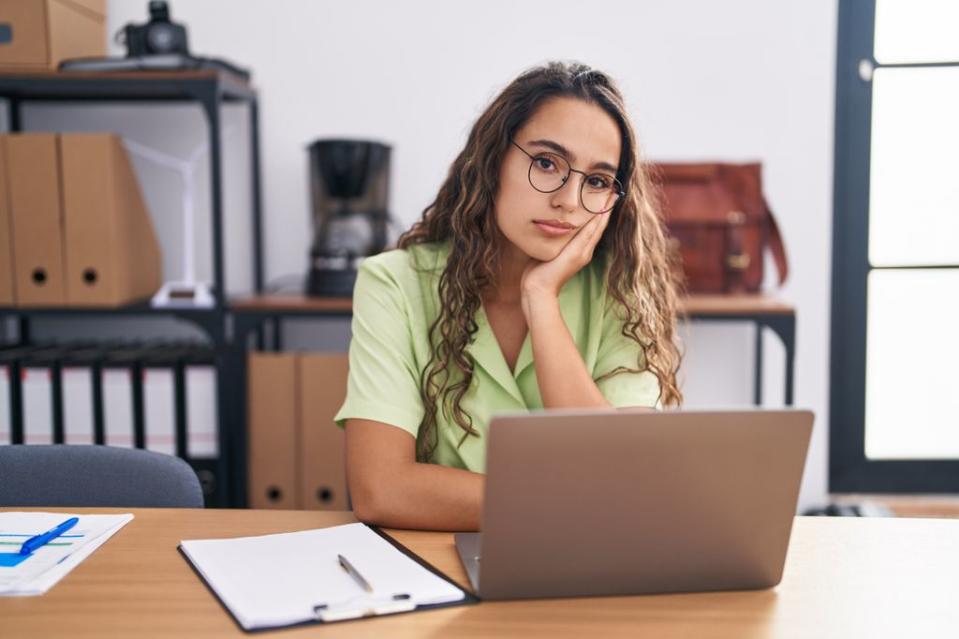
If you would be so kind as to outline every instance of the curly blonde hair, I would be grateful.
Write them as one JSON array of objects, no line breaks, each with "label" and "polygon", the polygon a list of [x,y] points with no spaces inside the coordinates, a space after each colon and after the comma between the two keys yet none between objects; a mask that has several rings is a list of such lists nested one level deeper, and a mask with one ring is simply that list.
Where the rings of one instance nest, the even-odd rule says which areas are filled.
[{"label": "curly blonde hair", "polygon": [[659,403],[665,406],[682,404],[682,395],[676,379],[682,357],[675,331],[680,285],[676,257],[665,236],[654,185],[640,159],[639,152],[620,91],[607,75],[582,64],[554,62],[525,71],[496,97],[474,124],[465,146],[453,163],[434,201],[424,209],[421,219],[398,239],[399,249],[430,242],[450,242],[450,255],[438,282],[440,313],[430,328],[431,359],[421,373],[420,387],[425,413],[417,439],[417,458],[429,462],[437,445],[437,416],[440,409],[464,431],[463,438],[478,434],[468,413],[460,405],[473,380],[474,361],[466,349],[477,330],[476,315],[482,304],[481,290],[496,283],[498,251],[494,205],[501,163],[515,133],[524,125],[546,99],[569,96],[599,106],[615,120],[621,133],[621,157],[617,175],[625,190],[593,255],[605,260],[607,287],[624,320],[622,334],[642,345],[642,355],[635,369],[618,368],[602,377],[648,369],[658,378],[660,389]]}]

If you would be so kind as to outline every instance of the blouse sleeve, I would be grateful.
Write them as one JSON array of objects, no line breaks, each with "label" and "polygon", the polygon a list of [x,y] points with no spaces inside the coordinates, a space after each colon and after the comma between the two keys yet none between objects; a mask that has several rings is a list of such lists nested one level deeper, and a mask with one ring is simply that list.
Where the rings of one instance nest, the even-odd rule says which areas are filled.
[{"label": "blouse sleeve", "polygon": [[[621,313],[615,309],[616,301],[610,298],[605,310],[597,358],[593,376],[604,397],[615,407],[641,406],[646,407],[661,408],[659,381],[655,374],[646,368],[646,360],[641,346],[633,339],[622,334],[624,320]],[[620,367],[632,370],[623,370],[603,379],[599,379]]]},{"label": "blouse sleeve", "polygon": [[354,289],[353,300],[352,335],[349,350],[349,373],[346,399],[334,419],[338,426],[343,427],[347,419],[354,418],[373,420],[401,428],[415,437],[424,414],[419,387],[419,373],[415,361],[408,306],[400,286],[386,265],[367,258],[360,266]]}]

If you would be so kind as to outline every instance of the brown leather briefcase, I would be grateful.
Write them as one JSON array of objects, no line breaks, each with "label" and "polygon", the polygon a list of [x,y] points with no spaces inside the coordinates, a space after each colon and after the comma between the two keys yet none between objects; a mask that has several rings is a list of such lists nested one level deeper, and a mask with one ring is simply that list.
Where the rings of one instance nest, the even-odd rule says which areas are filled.
[{"label": "brown leather briefcase", "polygon": [[779,230],[762,193],[760,164],[694,163],[660,163],[649,165],[653,179],[661,185],[661,204],[671,243],[679,249],[687,290],[692,293],[742,293],[759,291],[763,278],[763,259],[766,247],[770,249],[778,270],[780,286],[785,282],[788,270],[784,247]]}]

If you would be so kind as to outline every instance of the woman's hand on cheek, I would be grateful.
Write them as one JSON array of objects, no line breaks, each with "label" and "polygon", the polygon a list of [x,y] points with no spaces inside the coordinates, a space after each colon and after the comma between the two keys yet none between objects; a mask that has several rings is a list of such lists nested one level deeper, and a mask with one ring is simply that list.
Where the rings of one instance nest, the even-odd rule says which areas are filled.
[{"label": "woman's hand on cheek", "polygon": [[590,262],[595,248],[609,221],[610,211],[602,214],[595,215],[583,226],[554,259],[544,262],[532,260],[524,272],[521,283],[524,311],[527,311],[527,300],[539,296],[557,297],[563,285],[576,273]]}]

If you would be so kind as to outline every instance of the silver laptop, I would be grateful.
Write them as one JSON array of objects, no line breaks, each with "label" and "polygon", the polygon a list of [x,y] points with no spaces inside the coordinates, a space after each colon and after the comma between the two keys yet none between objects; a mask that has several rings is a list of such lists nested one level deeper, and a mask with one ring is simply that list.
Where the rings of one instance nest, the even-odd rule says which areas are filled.
[{"label": "silver laptop", "polygon": [[482,599],[502,599],[756,589],[775,586],[781,578],[813,423],[813,413],[803,410],[691,411],[645,412],[595,411],[549,411],[493,417],[490,426],[482,533],[458,533],[454,540],[475,591]]}]

